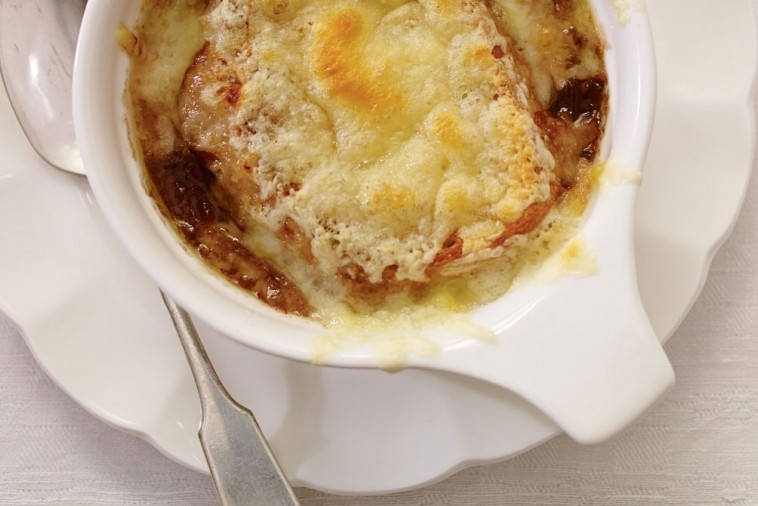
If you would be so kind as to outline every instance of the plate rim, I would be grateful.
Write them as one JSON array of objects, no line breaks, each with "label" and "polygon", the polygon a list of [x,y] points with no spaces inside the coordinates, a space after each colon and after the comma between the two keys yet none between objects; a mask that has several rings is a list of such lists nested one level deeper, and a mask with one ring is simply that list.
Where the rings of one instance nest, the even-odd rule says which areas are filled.
[{"label": "plate rim", "polygon": [[[203,468],[176,456],[164,450],[159,442],[148,432],[137,427],[126,426],[120,421],[109,418],[108,414],[97,410],[87,402],[82,400],[64,384],[57,379],[47,367],[38,350],[35,338],[26,330],[34,325],[23,325],[19,323],[20,318],[11,303],[0,297],[0,310],[7,315],[19,331],[40,366],[66,394],[92,414],[112,427],[135,434],[147,441],[173,460],[197,470],[203,471]],[[683,313],[672,328],[661,337],[664,341],[673,334],[697,299],[705,283],[713,259],[732,231],[740,214],[747,192],[747,183],[742,184],[733,215],[721,234],[701,255],[703,262],[696,288]],[[439,481],[465,468],[476,465],[502,461],[511,458],[544,442],[543,440],[516,453],[499,458],[484,461],[475,459],[461,462],[451,466],[448,471],[427,482],[415,484],[402,488],[395,488],[378,491],[357,491],[354,495],[365,495],[373,493],[387,493],[413,489]],[[746,126],[748,133],[753,140],[750,150],[754,158],[756,149],[755,138],[756,129],[754,109],[755,103],[756,66],[754,64],[752,78],[744,104],[748,111]],[[351,494],[342,490],[329,490],[312,483],[303,483],[302,485],[332,493]],[[752,165],[744,173],[746,183],[752,175]],[[550,434],[545,440],[552,438],[556,434]]]}]

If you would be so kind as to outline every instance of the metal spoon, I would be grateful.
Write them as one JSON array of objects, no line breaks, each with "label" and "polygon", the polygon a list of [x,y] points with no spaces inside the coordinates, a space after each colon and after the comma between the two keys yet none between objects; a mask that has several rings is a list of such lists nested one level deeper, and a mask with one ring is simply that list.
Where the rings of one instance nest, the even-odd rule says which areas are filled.
[{"label": "metal spoon", "polygon": [[78,174],[85,174],[75,137],[71,101],[72,72],[77,38],[86,0],[0,0],[0,66],[5,76],[5,85],[13,108],[29,141],[41,157],[56,168]]},{"label": "metal spoon", "polygon": [[[71,105],[71,84],[76,42],[86,0],[0,0],[0,76],[5,84],[14,111],[25,134],[36,151],[53,167],[77,174],[85,174],[74,134]],[[179,336],[198,389],[202,411],[199,438],[222,505],[297,505],[298,501],[273,454],[252,413],[233,399],[223,386],[210,362],[189,315],[170,298],[162,293],[164,301]]]}]

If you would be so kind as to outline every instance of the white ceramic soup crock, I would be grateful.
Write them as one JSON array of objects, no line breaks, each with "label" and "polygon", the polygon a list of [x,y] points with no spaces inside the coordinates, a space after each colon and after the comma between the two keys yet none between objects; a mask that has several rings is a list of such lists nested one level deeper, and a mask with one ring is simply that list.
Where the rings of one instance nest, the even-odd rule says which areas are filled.
[{"label": "white ceramic soup crock", "polygon": [[[495,333],[489,340],[444,328],[426,329],[422,343],[432,343],[433,353],[423,346],[414,348],[414,340],[396,346],[409,367],[440,369],[482,379],[516,392],[544,412],[575,440],[585,443],[601,442],[627,426],[657,400],[673,382],[673,371],[641,307],[636,282],[633,236],[633,216],[638,183],[634,178],[602,186],[588,211],[582,230],[598,261],[596,274],[565,278],[510,291],[497,300],[471,312],[470,321]],[[82,26],[74,74],[74,117],[77,135],[88,177],[101,209],[128,251],[160,287],[194,315],[236,341],[265,352],[301,361],[311,361],[314,344],[325,330],[312,321],[279,313],[213,274],[184,248],[144,190],[141,167],[130,139],[124,96],[128,59],[113,36],[121,22],[129,27],[136,19],[140,0],[89,0]],[[641,171],[653,122],[655,98],[655,64],[648,19],[641,9],[620,13],[617,1],[593,0],[597,18],[609,41],[606,60],[610,89],[610,117],[606,135],[607,155],[613,166]],[[382,365],[375,343],[358,341],[320,358],[325,366],[377,368]]]}]

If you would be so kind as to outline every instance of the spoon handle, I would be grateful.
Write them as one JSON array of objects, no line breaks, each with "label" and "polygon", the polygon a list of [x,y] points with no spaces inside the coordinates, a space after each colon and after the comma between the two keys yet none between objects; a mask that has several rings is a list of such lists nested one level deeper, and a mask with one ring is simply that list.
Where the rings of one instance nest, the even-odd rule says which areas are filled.
[{"label": "spoon handle", "polygon": [[206,353],[188,313],[176,304],[174,300],[162,293],[163,298],[183,346],[200,395],[202,414],[199,436],[222,505],[299,505],[298,501],[264,437],[252,413],[233,399],[221,383]]}]

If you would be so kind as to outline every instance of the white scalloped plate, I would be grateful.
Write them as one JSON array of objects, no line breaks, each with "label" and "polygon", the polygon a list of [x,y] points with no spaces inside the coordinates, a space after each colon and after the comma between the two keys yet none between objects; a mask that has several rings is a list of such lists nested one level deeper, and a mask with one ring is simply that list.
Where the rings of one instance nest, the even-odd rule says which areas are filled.
[{"label": "white scalloped plate", "polygon": [[[121,249],[97,210],[85,179],[51,169],[38,159],[16,124],[5,94],[0,92],[0,232],[0,308],[17,323],[40,364],[71,397],[107,423],[147,439],[168,456],[197,470],[206,469],[196,434],[199,406],[186,363],[156,288]],[[536,445],[558,433],[551,422],[512,394],[480,382],[428,371],[409,371],[390,376],[381,372],[318,368],[257,353],[201,327],[201,335],[230,392],[254,410],[293,484],[344,494],[384,493],[426,485],[469,465],[505,459]],[[753,96],[757,44],[754,14],[750,0],[657,0],[649,6],[659,59],[659,108],[645,179],[640,194],[637,233],[639,279],[644,303],[657,334],[664,340],[674,331],[700,291],[712,258],[737,218],[752,166],[755,140]]]}]

